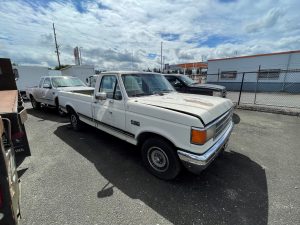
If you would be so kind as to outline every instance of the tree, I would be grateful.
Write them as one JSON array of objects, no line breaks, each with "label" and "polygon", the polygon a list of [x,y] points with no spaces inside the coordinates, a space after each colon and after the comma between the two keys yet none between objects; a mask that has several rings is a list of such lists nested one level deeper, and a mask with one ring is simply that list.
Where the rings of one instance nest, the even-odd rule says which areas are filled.
[{"label": "tree", "polygon": [[59,66],[61,67],[57,66],[53,69],[58,70],[59,70],[70,66],[71,65],[63,65]]}]

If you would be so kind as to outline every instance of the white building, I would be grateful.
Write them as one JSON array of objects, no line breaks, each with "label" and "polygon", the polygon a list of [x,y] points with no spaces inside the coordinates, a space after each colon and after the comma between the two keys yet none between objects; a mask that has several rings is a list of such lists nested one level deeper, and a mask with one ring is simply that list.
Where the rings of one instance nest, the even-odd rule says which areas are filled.
[{"label": "white building", "polygon": [[208,60],[207,82],[210,83],[217,83],[221,85],[226,86],[228,90],[236,91],[240,89],[243,74],[245,71],[243,91],[255,91],[258,81],[259,85],[260,91],[276,91],[295,92],[300,93],[300,50],[296,51],[281,52],[265,54],[254,55],[217,59],[212,59]]},{"label": "white building", "polygon": [[63,76],[72,76],[77,77],[83,81],[84,82],[86,82],[86,78],[95,74],[95,70],[94,66],[90,65],[74,65],[61,69],[61,72]]},{"label": "white building", "polygon": [[24,94],[26,89],[32,87],[37,86],[40,80],[40,77],[45,76],[57,76],[61,75],[61,71],[57,70],[49,70],[48,67],[40,66],[20,65],[15,65],[17,66],[13,66],[14,73],[18,74],[17,75],[17,79],[16,83],[17,83],[18,90],[20,90],[21,94]]},{"label": "white building", "polygon": [[26,89],[27,88],[32,87],[38,85],[39,81],[41,76],[47,76],[48,74],[48,69],[47,67],[37,66],[17,65],[18,66],[13,66],[14,72],[18,74],[17,77],[17,82],[18,91],[19,89],[22,94]]}]

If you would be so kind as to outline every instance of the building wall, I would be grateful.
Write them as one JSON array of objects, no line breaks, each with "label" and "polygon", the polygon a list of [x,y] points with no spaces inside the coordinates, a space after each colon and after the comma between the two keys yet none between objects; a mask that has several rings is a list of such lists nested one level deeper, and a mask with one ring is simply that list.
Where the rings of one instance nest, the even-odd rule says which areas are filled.
[{"label": "building wall", "polygon": [[[265,91],[265,92],[280,91],[300,93],[300,72],[281,72],[278,79],[272,79],[267,80],[261,79],[258,80],[258,85],[256,88],[257,82],[257,73],[254,71],[258,71],[260,65],[262,70],[267,69],[272,69],[291,70],[300,69],[300,53],[294,53],[290,54],[283,54],[262,56],[241,58],[235,58],[223,60],[209,60],[208,63],[207,83],[217,83],[221,85],[226,86],[229,91],[236,91],[240,89],[242,78],[242,72],[255,72],[253,73],[245,73],[243,89],[245,91]],[[237,71],[238,73],[236,79],[232,80],[221,79],[221,75],[217,76],[223,71]]]},{"label": "building wall", "polygon": [[14,69],[17,69],[19,76],[19,77],[16,83],[17,83],[17,86],[20,91],[25,91],[25,89],[30,87],[37,86],[39,82],[41,76],[47,76],[48,74],[48,69],[47,67],[35,66],[27,66],[20,65],[16,66],[13,66]]},{"label": "building wall", "polygon": [[48,70],[48,75],[51,76],[61,76],[62,74],[60,70]]},{"label": "building wall", "polygon": [[68,68],[64,69],[61,70],[62,75],[65,76],[72,76],[77,77],[83,81],[84,82],[86,82],[86,78],[88,78],[90,76],[95,74],[95,71],[94,66],[85,65],[81,65],[79,66],[72,66]]}]

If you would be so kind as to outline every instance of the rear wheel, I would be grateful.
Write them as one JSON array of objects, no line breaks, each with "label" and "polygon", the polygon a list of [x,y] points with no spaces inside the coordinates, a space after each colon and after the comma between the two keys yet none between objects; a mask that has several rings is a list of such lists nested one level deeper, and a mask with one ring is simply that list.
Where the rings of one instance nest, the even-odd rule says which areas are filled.
[{"label": "rear wheel", "polygon": [[36,101],[32,95],[31,97],[31,102],[33,109],[36,109],[34,110],[40,109],[41,105],[41,103]]},{"label": "rear wheel", "polygon": [[69,115],[70,115],[70,121],[72,128],[76,131],[80,131],[82,128],[82,123],[79,118],[75,111],[72,110]]},{"label": "rear wheel", "polygon": [[142,150],[142,156],[143,162],[146,168],[154,175],[160,178],[165,180],[169,180],[173,179],[180,173],[181,169],[181,165],[178,157],[173,146],[162,138],[150,138],[143,143]]}]

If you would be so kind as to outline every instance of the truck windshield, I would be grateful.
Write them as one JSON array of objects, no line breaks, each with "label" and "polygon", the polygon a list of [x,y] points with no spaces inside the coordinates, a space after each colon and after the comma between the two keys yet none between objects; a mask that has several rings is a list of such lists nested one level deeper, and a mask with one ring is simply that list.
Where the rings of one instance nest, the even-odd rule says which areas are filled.
[{"label": "truck windshield", "polygon": [[52,82],[53,86],[57,88],[58,87],[71,87],[82,86],[86,86],[80,79],[72,77],[55,77],[57,78],[52,78]]},{"label": "truck windshield", "polygon": [[165,77],[159,74],[123,74],[122,77],[123,82],[128,96],[131,97],[143,96],[157,94],[161,94],[171,92],[175,91],[174,90],[170,83],[167,81]]}]

